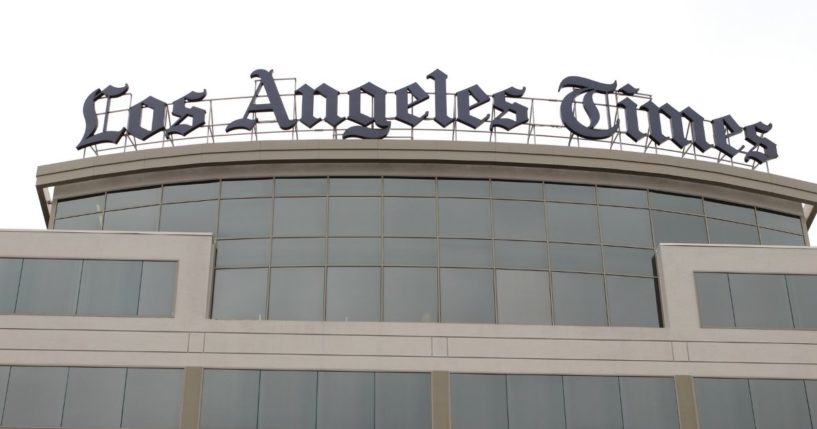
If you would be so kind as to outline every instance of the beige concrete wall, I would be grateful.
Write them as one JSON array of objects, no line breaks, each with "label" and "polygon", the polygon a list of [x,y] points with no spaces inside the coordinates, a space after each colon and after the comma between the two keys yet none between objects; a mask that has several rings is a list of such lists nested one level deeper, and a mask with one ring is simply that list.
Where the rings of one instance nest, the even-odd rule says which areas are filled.
[{"label": "beige concrete wall", "polygon": [[693,271],[793,273],[817,273],[817,248],[698,245],[661,245],[658,254],[662,298],[667,327],[656,328],[494,325],[430,323],[242,321],[220,321],[207,319],[211,286],[212,238],[207,234],[126,233],[39,231],[0,231],[0,257],[179,260],[179,278],[175,318],[84,317],[0,315],[0,365],[142,366],[344,370],[372,370],[568,374],[817,378],[817,331],[771,331],[736,329],[700,329],[693,277]]}]

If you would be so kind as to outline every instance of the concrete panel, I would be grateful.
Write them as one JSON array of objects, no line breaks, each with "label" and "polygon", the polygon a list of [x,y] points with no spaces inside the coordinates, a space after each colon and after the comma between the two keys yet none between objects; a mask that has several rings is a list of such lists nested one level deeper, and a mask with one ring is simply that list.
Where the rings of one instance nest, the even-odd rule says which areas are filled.
[{"label": "concrete panel", "polygon": [[316,335],[241,334],[222,334],[208,333],[205,340],[205,352],[212,353],[290,354],[343,355],[412,356],[431,356],[431,343],[430,338],[420,337],[395,337],[351,336],[334,335],[330,336]]},{"label": "concrete panel", "polygon": [[451,338],[448,342],[448,355],[452,357],[489,357],[537,359],[583,359],[618,360],[673,361],[673,356],[671,342],[617,341],[552,340],[493,339],[485,338]]}]

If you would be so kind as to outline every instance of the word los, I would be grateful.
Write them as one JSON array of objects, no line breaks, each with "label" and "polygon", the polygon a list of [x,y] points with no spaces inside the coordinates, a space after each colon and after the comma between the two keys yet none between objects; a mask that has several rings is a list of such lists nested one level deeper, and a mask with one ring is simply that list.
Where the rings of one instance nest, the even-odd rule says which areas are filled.
[{"label": "word los", "polygon": [[[628,84],[616,89],[616,82],[606,84],[572,75],[561,82],[559,89],[574,88],[561,101],[560,114],[563,125],[574,134],[584,139],[603,140],[622,132],[635,142],[647,137],[658,146],[670,139],[680,150],[692,145],[701,152],[714,148],[726,157],[733,158],[739,153],[745,153],[745,161],[766,162],[777,157],[776,144],[761,135],[771,130],[772,126],[759,122],[742,128],[729,114],[710,121],[714,145],[708,141],[705,130],[707,120],[689,107],[679,111],[667,103],[659,107],[650,100],[639,106],[628,96],[635,96],[639,90]],[[243,116],[228,123],[224,132],[239,130],[252,131],[258,124],[257,113],[273,114],[278,127],[284,130],[292,129],[298,122],[311,129],[322,121],[336,129],[347,119],[356,125],[344,129],[342,138],[382,139],[388,136],[392,123],[386,114],[387,91],[370,82],[344,93],[348,99],[348,117],[338,116],[338,105],[341,92],[326,84],[314,87],[303,85],[296,89],[295,95],[300,98],[301,112],[300,119],[289,116],[271,71],[257,69],[250,75],[259,82]],[[123,96],[129,90],[126,85],[95,90],[86,98],[83,109],[86,128],[77,150],[103,143],[117,144],[125,134],[144,141],[161,132],[167,137],[174,135],[185,136],[205,125],[208,111],[187,104],[205,100],[207,92],[191,92],[169,104],[150,96],[128,108],[127,126],[118,130],[97,132],[98,124],[97,101]],[[510,87],[489,96],[478,84],[454,93],[457,114],[453,117],[448,115],[447,74],[436,69],[427,76],[433,83],[434,120],[441,128],[449,127],[455,121],[475,130],[487,122],[491,131],[499,128],[509,131],[529,121],[528,106],[510,100],[523,98],[526,88]],[[433,97],[416,82],[393,92],[396,102],[393,119],[413,128],[429,118],[428,110],[416,116],[413,109],[423,110],[421,104]],[[621,129],[618,119],[606,128],[599,128],[600,111],[593,96],[612,94],[623,97],[613,108],[623,110],[625,129]],[[753,148],[744,152],[745,146],[735,148],[729,144],[729,139],[742,133]],[[495,115],[474,116],[473,110],[490,102]],[[315,96],[321,96],[326,103],[322,119],[315,116]],[[580,97],[583,109],[590,122],[584,125],[574,110]],[[361,101],[364,94],[371,98],[371,114],[364,114]],[[142,118],[146,109],[153,114],[149,128],[143,127]],[[639,112],[646,112],[646,133],[640,130]],[[670,122],[670,136],[666,136],[662,129],[662,116]],[[102,116],[106,125],[110,112],[110,102]],[[691,129],[691,140],[684,134],[685,121]],[[168,124],[165,120],[166,111],[176,120]]]}]

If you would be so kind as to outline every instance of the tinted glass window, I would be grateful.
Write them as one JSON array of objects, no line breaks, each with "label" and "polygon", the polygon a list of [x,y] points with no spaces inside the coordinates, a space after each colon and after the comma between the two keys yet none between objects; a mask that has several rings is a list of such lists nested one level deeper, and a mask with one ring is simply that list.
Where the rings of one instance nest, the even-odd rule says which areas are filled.
[{"label": "tinted glass window", "polygon": [[541,200],[543,199],[543,185],[539,182],[524,182],[502,181],[492,181],[492,194],[493,198],[502,199]]},{"label": "tinted glass window", "polygon": [[439,196],[444,197],[458,197],[481,198],[488,198],[489,194],[489,182],[484,180],[449,180],[443,179],[438,181]]},{"label": "tinted glass window", "polygon": [[544,206],[542,203],[522,201],[494,201],[494,236],[498,238],[528,240],[545,240],[545,225]]},{"label": "tinted glass window", "polygon": [[755,419],[755,428],[760,429],[787,429],[810,428],[812,424],[811,420],[804,382],[800,380],[749,380],[752,401]]},{"label": "tinted glass window", "polygon": [[626,326],[659,327],[660,323],[657,285],[655,279],[647,278],[612,276],[606,276],[607,297],[610,323],[613,326]]},{"label": "tinted glass window", "polygon": [[374,374],[370,373],[335,372],[321,372],[318,379],[317,429],[374,429]]},{"label": "tinted glass window", "polygon": [[74,217],[55,220],[54,228],[58,230],[60,229],[67,230],[98,230],[102,229],[102,224],[103,214],[92,214],[90,215],[85,215]]},{"label": "tinted glass window", "polygon": [[758,236],[758,229],[754,226],[741,224],[713,219],[708,219],[707,223],[709,231],[710,243],[717,243],[740,244],[760,244]]},{"label": "tinted glass window", "polygon": [[495,266],[503,268],[547,269],[548,265],[547,247],[545,243],[537,242],[509,241],[502,241],[496,240],[494,243],[494,248]]},{"label": "tinted glass window", "polygon": [[649,197],[651,208],[655,209],[692,214],[703,214],[703,203],[701,198],[683,196],[654,192],[650,192]]},{"label": "tinted glass window", "polygon": [[97,195],[94,196],[70,200],[59,201],[58,204],[56,216],[58,218],[64,218],[93,213],[98,213],[104,211],[105,195]]},{"label": "tinted glass window", "polygon": [[391,265],[414,266],[437,266],[437,239],[410,239],[384,238],[384,265]]},{"label": "tinted glass window", "polygon": [[817,306],[817,276],[811,275],[789,275],[786,276],[795,328],[817,330],[817,314],[814,310]]},{"label": "tinted glass window", "polygon": [[259,428],[314,428],[316,424],[317,378],[317,372],[295,371],[262,371],[261,376],[259,406]]},{"label": "tinted glass window", "polygon": [[138,314],[141,316],[172,316],[174,311],[177,277],[177,262],[157,262],[145,261],[143,265],[139,298],[139,303]]},{"label": "tinted glass window", "polygon": [[591,205],[563,204],[559,203],[547,203],[547,223],[551,241],[556,241],[582,243],[599,243],[599,238],[597,208]]},{"label": "tinted glass window", "polygon": [[104,230],[123,231],[157,231],[159,227],[160,215],[160,207],[158,206],[152,206],[113,211],[106,212],[104,218]]},{"label": "tinted glass window", "polygon": [[380,227],[381,220],[380,199],[369,197],[341,197],[339,198],[330,198],[329,234],[333,236],[376,236],[380,235],[381,225]]},{"label": "tinted glass window", "polygon": [[471,323],[494,323],[493,274],[492,270],[480,269],[440,269],[441,282],[442,322]]},{"label": "tinted glass window", "polygon": [[277,238],[272,240],[272,260],[271,262],[273,266],[309,266],[324,265],[326,260],[326,240],[323,238],[312,238],[290,239]]},{"label": "tinted glass window", "polygon": [[273,181],[270,179],[265,179],[261,180],[244,180],[222,181],[221,196],[223,199],[234,198],[267,197],[273,196]]},{"label": "tinted glass window", "polygon": [[[275,236],[324,236],[326,232],[326,198],[279,198],[275,200],[274,209],[274,221],[273,232]],[[283,180],[279,179],[278,183]]]},{"label": "tinted glass window", "polygon": [[601,247],[597,246],[551,243],[549,247],[551,268],[554,270],[559,270],[589,272],[602,272],[602,260]]},{"label": "tinted glass window", "polygon": [[744,328],[771,329],[791,329],[793,325],[785,279],[783,275],[730,274],[729,278],[735,317],[736,326]]},{"label": "tinted glass window", "polygon": [[622,413],[618,379],[614,377],[566,376],[564,380],[565,408],[567,427],[571,429],[590,428],[609,429],[622,428]]},{"label": "tinted glass window", "polygon": [[643,190],[617,188],[597,187],[598,203],[604,205],[626,206],[633,207],[647,207],[647,192]]},{"label": "tinted glass window", "polygon": [[381,261],[380,256],[380,238],[330,238],[328,242],[329,250],[328,255],[329,261],[329,265],[366,266],[379,266]]},{"label": "tinted glass window", "polygon": [[220,184],[216,182],[205,183],[178,185],[165,186],[163,193],[163,202],[168,203],[207,200],[217,199],[219,195]]},{"label": "tinted glass window", "polygon": [[783,231],[799,235],[803,234],[803,230],[800,217],[792,216],[775,213],[762,210],[757,210],[757,220],[759,226]]},{"label": "tinted glass window", "polygon": [[76,310],[82,262],[78,260],[58,260],[26,259],[23,264],[20,288],[17,300],[16,313],[23,314],[74,315]]},{"label": "tinted glass window", "polygon": [[384,320],[389,321],[424,322],[434,322],[438,321],[437,312],[438,305],[437,270],[433,268],[384,268]]},{"label": "tinted glass window", "polygon": [[163,205],[161,210],[160,231],[186,232],[208,232],[215,233],[217,228],[218,220],[218,201],[203,201],[197,202],[174,204],[167,204]]},{"label": "tinted glass window", "polygon": [[604,266],[607,273],[647,276],[655,276],[654,255],[654,250],[612,247],[603,246],[604,262]]},{"label": "tinted glass window", "polygon": [[705,222],[703,217],[656,211],[652,211],[653,226],[655,237],[654,237],[656,245],[660,243],[707,243],[707,234]]},{"label": "tinted glass window", "polygon": [[799,246],[805,245],[805,241],[803,236],[762,228],[760,228],[760,233],[761,243],[765,245],[776,245]]},{"label": "tinted glass window", "polygon": [[139,292],[141,281],[142,261],[92,261],[84,261],[82,272],[82,277],[79,294],[79,300],[77,312],[80,315],[136,315],[139,301]]},{"label": "tinted glass window", "polygon": [[129,368],[127,372],[127,380],[124,398],[124,409],[122,417],[122,427],[129,428],[164,429],[178,428],[181,405],[182,388],[184,379],[184,371],[180,369],[151,369]]},{"label": "tinted glass window", "polygon": [[221,201],[219,217],[219,237],[228,238],[270,237],[272,228],[272,198],[263,198],[261,199],[249,199],[227,200]]},{"label": "tinted glass window", "polygon": [[323,196],[327,194],[327,178],[281,178],[276,180],[275,185],[275,190],[276,196]]},{"label": "tinted glass window", "polygon": [[221,268],[260,267],[264,267],[268,266],[270,259],[270,239],[250,239],[248,240],[218,240],[217,245],[216,267]]},{"label": "tinted glass window", "polygon": [[440,266],[465,267],[488,267],[492,266],[492,249],[490,240],[447,239],[440,240]]},{"label": "tinted glass window", "polygon": [[380,320],[380,268],[329,268],[327,276],[327,320],[346,321],[375,321]]},{"label": "tinted glass window", "polygon": [[156,205],[160,204],[162,189],[158,188],[152,188],[130,191],[109,193],[107,197],[105,210],[108,211],[136,207]]},{"label": "tinted glass window", "polygon": [[121,423],[125,384],[126,368],[70,368],[69,373],[62,422],[63,427],[119,427]]},{"label": "tinted glass window", "polygon": [[744,379],[704,379],[696,378],[695,383],[695,395],[698,412],[698,417],[701,429],[745,429],[754,427],[754,421],[748,381]]},{"label": "tinted glass window", "polygon": [[549,183],[545,185],[546,199],[550,201],[572,202],[579,203],[587,203],[592,204],[596,202],[596,194],[594,186],[554,184]]},{"label": "tinted glass window", "polygon": [[698,302],[698,309],[700,314],[701,326],[706,328],[729,327],[735,327],[731,295],[729,285],[728,275],[719,273],[695,273],[695,279]]},{"label": "tinted glass window", "polygon": [[14,259],[0,258],[0,314],[10,314],[14,313],[23,261],[22,259]]},{"label": "tinted glass window", "polygon": [[237,319],[258,320],[265,319],[267,312],[266,305],[268,284],[266,268],[257,269],[241,269],[217,270],[215,275],[212,319]]},{"label": "tinted glass window", "polygon": [[2,423],[3,410],[5,402],[7,390],[8,382],[10,367],[6,366],[0,366],[0,423]]},{"label": "tinted glass window", "polygon": [[330,178],[330,195],[341,196],[362,196],[366,195],[379,196],[381,195],[381,178]]},{"label": "tinted glass window", "polygon": [[384,235],[388,236],[407,237],[423,236],[428,237],[434,237],[436,234],[436,204],[434,199],[428,198],[390,198],[386,197],[384,201],[385,214],[384,219]]},{"label": "tinted glass window", "polygon": [[324,268],[274,268],[270,270],[269,319],[278,320],[323,320]]},{"label": "tinted glass window", "polygon": [[756,224],[754,209],[748,207],[744,207],[731,204],[715,202],[706,200],[704,203],[705,211],[708,217],[716,218],[726,220],[743,223],[752,224]]},{"label": "tinted glass window", "polygon": [[564,429],[566,425],[564,411],[564,402],[562,377],[553,376],[507,375],[508,420],[510,429]]},{"label": "tinted glass window", "polygon": [[436,192],[436,185],[434,179],[413,179],[391,178],[384,178],[384,195],[403,196],[435,196]]},{"label": "tinted glass window", "polygon": [[678,429],[679,425],[675,387],[673,379],[668,377],[664,378],[648,377],[622,377],[619,379],[621,394],[623,420],[625,429]]},{"label": "tinted glass window", "polygon": [[451,374],[451,407],[452,429],[508,429],[508,415],[505,376],[501,375]]},{"label": "tinted glass window", "polygon": [[499,323],[530,324],[551,324],[551,317],[550,288],[547,273],[542,271],[496,270],[498,319]]},{"label": "tinted glass window", "polygon": [[599,212],[602,236],[605,244],[639,247],[652,247],[652,237],[649,213],[648,210],[635,209],[618,207],[605,207],[599,207]]},{"label": "tinted glass window", "polygon": [[375,373],[375,390],[376,394],[375,407],[375,428],[380,429],[431,429],[431,411],[430,378],[429,374],[389,373]]},{"label": "tinted glass window", "polygon": [[200,426],[204,429],[256,429],[258,408],[259,386],[259,371],[241,370],[217,370],[209,369],[204,371]]},{"label": "tinted glass window", "polygon": [[554,307],[554,319],[556,324],[567,325],[595,325],[602,326],[607,325],[607,318],[602,275],[562,273],[552,273],[552,280]]},{"label": "tinted glass window", "polygon": [[59,427],[61,423],[67,378],[68,368],[60,367],[12,367],[10,372],[2,425],[16,427]]},{"label": "tinted glass window", "polygon": [[439,213],[440,235],[447,237],[490,237],[491,233],[491,210],[489,200],[465,199],[445,199],[441,198],[439,201]]}]

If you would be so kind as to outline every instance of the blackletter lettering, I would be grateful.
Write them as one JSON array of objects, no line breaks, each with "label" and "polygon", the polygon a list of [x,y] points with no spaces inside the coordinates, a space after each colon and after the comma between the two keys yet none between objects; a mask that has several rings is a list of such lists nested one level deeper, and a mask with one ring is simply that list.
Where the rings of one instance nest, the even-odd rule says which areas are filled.
[{"label": "blackletter lettering", "polygon": [[441,127],[448,127],[454,120],[447,113],[447,75],[438,69],[436,69],[427,76],[428,79],[434,80],[435,86],[434,92],[435,106],[435,114],[434,121],[438,123]]},{"label": "blackletter lettering", "polygon": [[[480,125],[489,119],[490,115],[486,114],[482,119],[473,116],[470,111],[488,102],[490,99],[486,93],[476,84],[466,89],[460,91],[455,94],[456,98],[458,111],[456,120],[474,129],[478,128]],[[472,96],[476,103],[469,104]]]},{"label": "blackletter lettering", "polygon": [[[410,85],[395,91],[396,101],[396,115],[395,119],[403,123],[412,127],[416,126],[428,117],[428,112],[423,113],[423,115],[419,117],[410,113],[410,109],[428,99],[429,97],[428,93],[424,90],[415,82]],[[414,101],[409,102],[409,96],[413,97]]]},{"label": "blackletter lettering", "polygon": [[[519,98],[524,95],[526,88],[519,89],[511,87],[499,92],[493,94],[494,104],[494,108],[502,112],[495,117],[490,126],[491,130],[497,127],[502,128],[508,131],[521,124],[527,123],[529,119],[528,114],[528,108],[518,103],[508,103],[505,97]],[[515,115],[514,121],[503,117],[504,115],[509,112]]]},{"label": "blackletter lettering", "polygon": [[338,98],[340,93],[329,85],[321,84],[316,90],[305,84],[300,87],[296,90],[296,94],[301,95],[302,111],[300,122],[312,129],[322,119],[314,117],[314,98],[315,94],[323,96],[325,100],[326,107],[324,120],[330,125],[335,128],[347,118],[338,116]]},{"label": "blackletter lettering", "polygon": [[713,137],[715,144],[715,148],[720,152],[731,159],[746,146],[742,146],[740,149],[736,149],[728,143],[728,138],[740,134],[743,130],[737,122],[729,115],[712,120]]},{"label": "blackletter lettering", "polygon": [[[344,139],[352,137],[367,139],[382,139],[387,135],[390,129],[391,122],[386,119],[386,109],[385,105],[386,91],[369,82],[362,86],[354,89],[349,92],[349,119],[360,125],[347,128],[343,135]],[[374,109],[374,117],[363,114],[361,110],[361,98],[363,92],[372,97]],[[366,128],[373,123],[381,129],[374,129]]]},{"label": "blackletter lettering", "polygon": [[[564,79],[559,86],[560,90],[565,87],[569,87],[576,88],[562,100],[560,108],[560,114],[563,124],[573,133],[581,137],[588,139],[603,139],[612,136],[618,129],[618,120],[610,127],[606,129],[595,129],[600,119],[600,114],[598,108],[593,100],[593,95],[597,93],[608,94],[614,91],[616,87],[615,81],[611,84],[605,84],[588,79],[576,76],[571,76]],[[582,106],[586,114],[590,120],[590,124],[586,126],[580,123],[573,111],[573,105],[577,97],[583,94]]]},{"label": "blackletter lettering", "polygon": [[[243,118],[231,122],[226,128],[226,133],[236,129],[242,129],[250,131],[255,127],[258,121],[257,118],[250,118],[250,113],[267,112],[273,112],[279,127],[284,130],[290,129],[296,125],[296,121],[289,118],[283,105],[282,99],[272,76],[272,70],[257,69],[251,74],[251,78],[259,78],[260,82],[249,105]],[[268,103],[259,104],[255,103],[262,88],[265,90],[268,101]]]},{"label": "blackletter lettering", "polygon": [[[161,131],[164,130],[164,119],[166,103],[151,96],[134,105],[129,108],[128,129],[129,134],[144,141]],[[141,125],[142,117],[142,113],[145,107],[149,108],[152,112],[151,129],[146,129]]]},{"label": "blackletter lettering", "polygon": [[76,148],[80,149],[102,143],[112,143],[117,144],[120,139],[124,136],[127,128],[122,128],[117,131],[107,131],[107,124],[110,106],[108,103],[104,116],[104,121],[103,132],[96,134],[98,123],[97,115],[95,107],[95,102],[103,98],[111,99],[119,97],[127,93],[129,88],[127,84],[122,87],[107,86],[104,90],[96,89],[86,98],[83,108],[83,115],[85,120],[86,128],[83,137]]},{"label": "blackletter lettering", "polygon": [[[172,109],[171,114],[175,117],[179,118],[166,130],[166,135],[169,136],[175,134],[185,136],[205,124],[206,110],[196,107],[188,107],[185,103],[192,102],[202,101],[207,96],[207,90],[200,92],[192,91],[172,103]],[[188,118],[191,118],[191,125],[182,123]]]},{"label": "blackletter lettering", "polygon": [[[745,139],[755,147],[747,152],[744,161],[752,160],[760,164],[778,157],[777,146],[774,142],[759,135],[758,133],[768,133],[772,128],[772,123],[766,124],[758,122],[744,128]],[[763,148],[763,151],[759,151],[758,147]]]}]

